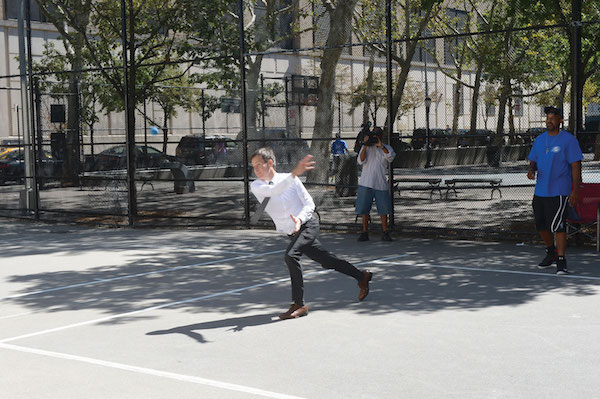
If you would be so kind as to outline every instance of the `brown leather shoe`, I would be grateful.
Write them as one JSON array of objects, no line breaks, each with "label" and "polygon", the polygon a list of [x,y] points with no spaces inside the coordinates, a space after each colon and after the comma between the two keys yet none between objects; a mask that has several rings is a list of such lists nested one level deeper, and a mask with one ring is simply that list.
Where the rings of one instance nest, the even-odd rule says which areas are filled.
[{"label": "brown leather shoe", "polygon": [[288,311],[279,315],[279,318],[283,320],[286,319],[291,319],[300,317],[305,316],[308,314],[308,307],[307,305],[301,306],[294,303],[293,303],[290,307]]},{"label": "brown leather shoe", "polygon": [[369,283],[372,279],[373,273],[369,271],[364,271],[363,274],[364,275],[362,280],[358,283],[360,290],[358,298],[359,301],[363,301],[367,296],[369,293]]}]

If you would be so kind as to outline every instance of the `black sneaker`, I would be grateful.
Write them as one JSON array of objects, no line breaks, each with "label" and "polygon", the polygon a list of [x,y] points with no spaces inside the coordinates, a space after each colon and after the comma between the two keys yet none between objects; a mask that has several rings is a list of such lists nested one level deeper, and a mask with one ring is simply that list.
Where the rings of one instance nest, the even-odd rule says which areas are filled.
[{"label": "black sneaker", "polygon": [[382,241],[386,241],[390,242],[393,241],[393,240],[389,232],[388,231],[384,231],[382,236],[381,239]]},{"label": "black sneaker", "polygon": [[555,247],[549,247],[547,248],[546,249],[546,255],[545,257],[538,265],[539,268],[545,268],[549,267],[557,260],[558,256]]},{"label": "black sneaker", "polygon": [[567,268],[567,264],[566,259],[564,256],[558,256],[556,261],[557,265],[557,269],[556,274],[559,275],[565,275],[570,274],[570,273]]},{"label": "black sneaker", "polygon": [[368,232],[361,232],[358,237],[357,241],[368,241],[369,239]]}]

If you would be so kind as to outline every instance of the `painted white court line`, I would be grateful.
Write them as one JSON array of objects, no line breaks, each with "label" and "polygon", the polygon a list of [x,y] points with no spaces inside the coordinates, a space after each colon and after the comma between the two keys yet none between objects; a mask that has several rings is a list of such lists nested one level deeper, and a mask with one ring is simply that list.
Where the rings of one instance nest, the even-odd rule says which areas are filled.
[{"label": "painted white court line", "polygon": [[55,358],[75,361],[105,367],[133,372],[197,384],[204,385],[234,391],[256,395],[264,397],[282,399],[303,399],[299,397],[283,394],[245,386],[218,381],[199,377],[168,372],[107,361],[91,358],[37,349],[5,344],[0,344],[0,348]]},{"label": "painted white court line", "polygon": [[80,287],[95,285],[103,283],[116,281],[145,276],[149,275],[165,273],[183,269],[187,269],[238,260],[269,255],[284,252],[284,250],[278,250],[262,253],[238,256],[236,257],[210,261],[190,265],[180,266],[165,269],[161,269],[148,272],[134,274],[105,279],[97,278],[92,281],[89,281],[81,283],[41,290],[1,297],[0,296],[0,301],[18,298],[51,292],[63,290]]},{"label": "painted white court line", "polygon": [[31,314],[39,312],[39,310],[35,310],[33,311],[26,312],[10,315],[0,316],[0,319],[5,319],[9,318],[22,316]]},{"label": "painted white court line", "polygon": [[[234,294],[256,288],[277,284],[283,282],[288,281],[289,277],[284,278],[231,290],[206,295],[181,301],[172,302],[141,309],[134,311],[113,315],[64,326],[48,329],[15,337],[0,340],[0,344],[51,333],[86,325],[101,323],[106,321],[138,314],[146,312],[198,301],[221,296]],[[354,266],[358,266],[386,260],[396,259],[407,256],[409,254],[401,254],[358,263]],[[312,275],[322,274],[330,272],[332,270],[323,270],[304,274],[305,277]]]},{"label": "painted white court line", "polygon": [[426,264],[402,262],[391,262],[382,260],[377,262],[396,265],[417,267],[432,268],[473,271],[495,273],[513,274],[522,275],[540,276],[563,279],[576,279],[600,281],[600,277],[575,275],[574,274],[562,275],[553,274],[538,272],[521,271],[513,270],[493,269],[472,267]]}]

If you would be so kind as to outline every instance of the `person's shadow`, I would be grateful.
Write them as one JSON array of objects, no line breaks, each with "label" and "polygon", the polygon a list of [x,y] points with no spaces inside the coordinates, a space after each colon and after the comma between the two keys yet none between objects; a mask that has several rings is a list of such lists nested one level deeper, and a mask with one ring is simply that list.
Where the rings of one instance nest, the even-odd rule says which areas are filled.
[{"label": "person's shadow", "polygon": [[200,343],[205,343],[209,342],[204,337],[198,330],[216,329],[220,328],[231,327],[227,331],[239,332],[248,327],[259,326],[279,321],[281,320],[275,317],[271,314],[266,314],[264,315],[258,315],[241,317],[225,319],[182,326],[166,330],[160,330],[149,332],[145,335],[182,334],[194,339]]}]

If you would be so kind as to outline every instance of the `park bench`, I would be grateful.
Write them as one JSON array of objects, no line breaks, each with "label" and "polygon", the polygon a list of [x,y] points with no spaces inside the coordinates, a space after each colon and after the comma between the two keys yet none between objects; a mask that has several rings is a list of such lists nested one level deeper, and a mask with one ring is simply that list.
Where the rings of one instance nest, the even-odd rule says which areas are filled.
[{"label": "park bench", "polygon": [[482,178],[456,178],[452,179],[447,179],[443,182],[446,184],[446,199],[448,199],[449,193],[452,191],[457,198],[457,194],[456,187],[458,183],[463,188],[476,189],[480,189],[491,188],[491,195],[490,199],[493,199],[494,192],[497,191],[499,194],[499,198],[502,198],[502,194],[500,188],[502,182],[502,178],[490,178],[486,179]]},{"label": "park bench", "polygon": [[421,190],[430,191],[430,198],[434,197],[433,196],[434,192],[438,192],[441,200],[442,194],[440,185],[443,179],[440,178],[394,178],[394,191],[398,192],[398,196],[401,197],[401,191],[417,191]]}]

